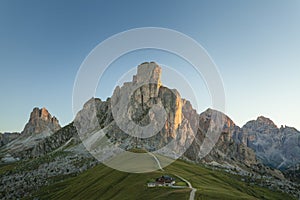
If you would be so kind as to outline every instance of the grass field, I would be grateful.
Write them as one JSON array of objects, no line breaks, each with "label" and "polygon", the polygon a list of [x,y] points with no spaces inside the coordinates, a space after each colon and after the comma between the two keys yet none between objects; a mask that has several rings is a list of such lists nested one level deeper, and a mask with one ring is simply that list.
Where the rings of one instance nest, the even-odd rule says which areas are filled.
[{"label": "grass field", "polygon": [[128,199],[189,199],[190,189],[176,189],[160,187],[152,188],[147,188],[147,181],[158,177],[164,174],[172,175],[177,174],[190,181],[197,190],[195,199],[220,199],[224,200],[229,199],[292,199],[291,197],[283,193],[271,191],[265,188],[255,186],[251,186],[244,182],[240,181],[240,177],[228,174],[223,172],[211,170],[201,166],[185,162],[186,161],[177,160],[169,166],[165,168],[165,172],[159,171],[144,173],[127,173],[118,171],[110,168],[104,165],[100,164],[75,177],[71,177],[57,183],[42,188],[34,194],[41,199],[119,199],[123,200]]}]

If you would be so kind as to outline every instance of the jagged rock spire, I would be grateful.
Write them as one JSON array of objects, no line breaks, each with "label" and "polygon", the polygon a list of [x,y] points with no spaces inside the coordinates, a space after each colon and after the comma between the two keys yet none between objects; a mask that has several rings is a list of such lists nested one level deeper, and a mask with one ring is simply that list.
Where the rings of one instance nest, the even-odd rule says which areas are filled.
[{"label": "jagged rock spire", "polygon": [[36,107],[37,108],[34,108],[30,115],[30,118],[28,122],[25,126],[24,131],[23,129],[22,134],[26,135],[29,134],[38,134],[43,132],[44,131],[49,131],[54,132],[60,129],[61,127],[57,118],[53,116],[53,118],[46,108],[42,108],[40,109]]},{"label": "jagged rock spire", "polygon": [[159,86],[157,87],[161,86],[161,76],[162,70],[160,66],[154,62],[145,62],[141,64],[140,64],[137,69],[137,75],[134,75],[133,78],[133,83],[155,83]]}]

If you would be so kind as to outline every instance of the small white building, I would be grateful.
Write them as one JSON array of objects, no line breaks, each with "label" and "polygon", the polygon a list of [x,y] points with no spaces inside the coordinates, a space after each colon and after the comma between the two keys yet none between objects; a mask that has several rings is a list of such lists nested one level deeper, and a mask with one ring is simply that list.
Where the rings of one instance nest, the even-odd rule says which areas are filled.
[{"label": "small white building", "polygon": [[155,182],[151,182],[147,184],[149,188],[150,187],[156,187],[156,183]]},{"label": "small white building", "polygon": [[166,187],[172,187],[175,183],[175,179],[169,176],[163,175],[165,176],[162,176],[156,179],[156,182],[150,182],[147,184],[149,188],[150,187],[157,187],[155,186],[161,187],[166,186],[164,187],[168,186]]}]

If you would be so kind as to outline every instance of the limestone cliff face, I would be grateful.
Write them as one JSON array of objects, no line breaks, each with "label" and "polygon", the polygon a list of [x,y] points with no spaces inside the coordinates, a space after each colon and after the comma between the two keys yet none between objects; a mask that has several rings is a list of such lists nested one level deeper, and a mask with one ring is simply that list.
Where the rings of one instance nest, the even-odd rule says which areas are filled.
[{"label": "limestone cliff face", "polygon": [[[150,151],[154,151],[160,149],[171,142],[168,148],[173,149],[175,154],[179,154],[192,143],[197,130],[195,127],[198,125],[198,116],[196,112],[188,101],[181,99],[180,95],[177,90],[173,90],[163,86],[161,82],[161,67],[152,61],[151,63],[144,63],[138,66],[137,73],[133,78],[132,82],[123,83],[124,85],[116,88],[111,99],[103,102],[98,99],[92,99],[85,105],[83,110],[79,112],[75,120],[75,126],[81,130],[87,130],[91,131],[100,127],[107,135],[111,143],[125,150],[136,148],[144,148]],[[124,131],[119,125],[117,120],[125,121],[124,125],[129,129],[133,130],[132,126],[141,126],[136,130],[141,130],[152,122],[154,127],[159,127],[160,122],[162,125],[153,136],[142,138],[129,135],[134,131],[128,132]],[[158,116],[154,113],[151,113],[151,109],[156,106],[161,106],[159,110],[164,110],[165,114],[165,118]],[[98,124],[94,122],[93,117],[94,113],[89,110],[91,108],[97,111]],[[155,128],[151,128],[147,131],[155,133]],[[128,102],[124,96],[129,95]],[[117,110],[112,111],[113,106]],[[113,112],[116,112],[114,117]]]},{"label": "limestone cliff face", "polygon": [[[178,154],[185,152],[184,157],[194,161],[199,161],[203,158],[200,155],[202,144],[209,141],[205,141],[206,134],[212,134],[208,130],[210,126],[214,127],[221,122],[222,129],[218,130],[221,134],[211,152],[204,158],[208,161],[214,160],[231,162],[232,161],[247,163],[247,165],[256,164],[255,153],[244,144],[235,143],[233,138],[240,130],[231,119],[222,113],[209,109],[200,115],[193,108],[190,102],[181,98],[178,91],[163,86],[160,79],[162,70],[156,63],[143,63],[137,67],[137,75],[133,76],[133,81],[125,83],[122,87],[117,87],[114,92],[113,97],[104,102],[98,99],[92,99],[86,103],[83,110],[78,113],[75,122],[75,126],[84,132],[93,132],[97,127],[103,130],[108,137],[111,143],[125,150],[136,148],[143,148],[152,151],[158,150],[168,145],[172,149],[172,153]],[[156,105],[161,105],[166,113],[166,118],[162,127],[157,134],[147,138],[141,138],[130,135],[130,132],[124,132],[117,123],[115,117],[126,121],[125,125],[132,129],[130,122],[132,121],[141,127],[146,126],[154,119],[149,110]],[[116,116],[112,116],[112,107],[118,106],[124,95],[129,95],[130,99],[117,109]],[[223,121],[219,122],[216,116],[221,116]],[[99,122],[94,122],[96,114]],[[92,112],[92,110],[97,110],[97,112]],[[81,121],[83,123],[76,123]]]},{"label": "limestone cliff face", "polygon": [[157,85],[157,90],[161,85],[161,76],[162,70],[160,66],[153,62],[145,62],[138,66],[137,73],[137,75],[134,75],[133,78],[133,83],[143,83],[141,82],[148,83],[156,83]]},{"label": "limestone cliff face", "polygon": [[[172,151],[169,158],[184,151],[182,158],[198,162],[217,162],[225,165],[240,166],[261,170],[265,170],[256,159],[256,154],[260,160],[267,159],[270,163],[277,159],[276,154],[267,154],[275,148],[281,149],[275,152],[289,165],[291,161],[299,162],[294,155],[299,155],[300,138],[298,130],[288,127],[278,128],[271,120],[261,117],[248,123],[242,128],[238,127],[228,116],[215,110],[209,109],[199,115],[193,108],[190,102],[181,98],[178,91],[163,86],[160,79],[162,70],[156,63],[144,63],[138,66],[137,74],[133,78],[132,82],[126,83],[122,86],[115,89],[114,94],[115,99],[110,98],[105,101],[95,98],[90,99],[76,117],[73,123],[61,129],[57,119],[51,116],[47,110],[35,108],[31,114],[29,121],[22,133],[23,137],[19,137],[0,149],[0,159],[5,160],[15,160],[40,156],[53,151],[77,144],[82,146],[75,151],[85,151],[77,132],[95,133],[99,130],[103,131],[110,144],[125,150],[136,148],[143,148],[149,151],[155,151],[168,146]],[[146,126],[156,117],[149,111],[156,105],[161,105],[167,114],[162,127],[157,134],[147,138],[135,137],[120,129],[113,115],[112,106],[119,101],[124,94],[130,94],[128,106],[118,114],[122,118],[126,119],[142,127]],[[201,152],[206,143],[205,139],[210,133],[210,128],[221,122],[214,116],[222,116],[221,133],[211,151],[201,158]],[[133,92],[129,93],[130,88],[134,88]],[[95,147],[101,148],[101,144]]]},{"label": "limestone cliff face", "polygon": [[161,81],[161,67],[152,61],[151,63],[144,63],[138,66],[137,71],[137,75],[134,75],[132,83],[125,83],[124,86],[119,89],[117,96],[121,95],[123,91],[127,92],[126,90],[129,85],[136,86],[136,89],[133,93],[131,98],[130,105],[126,114],[127,116],[131,116],[134,122],[141,125],[145,125],[149,123],[150,119],[148,113],[152,106],[158,103],[162,104],[167,114],[167,120],[164,127],[168,137],[176,138],[176,132],[182,120],[182,107],[181,98],[178,92],[162,86]]},{"label": "limestone cliff face", "polygon": [[[162,71],[160,66],[153,62],[149,63],[144,63],[138,66],[137,75],[133,77],[133,84],[140,84],[147,83],[139,88],[133,95],[131,102],[133,106],[132,113],[139,113],[143,116],[147,118],[147,123],[149,123],[149,118],[147,113],[152,106],[159,102],[162,104],[167,114],[167,119],[163,131],[167,134],[166,137],[176,138],[176,132],[178,128],[182,121],[182,106],[180,94],[175,90],[171,90],[168,88],[162,86],[161,79],[160,80]],[[135,122],[140,123],[137,117],[134,116],[133,118]]]},{"label": "limestone cliff face", "polygon": [[[16,160],[28,157],[33,157],[44,153],[46,145],[43,142],[47,140],[47,137],[51,136],[61,128],[57,119],[50,114],[46,108],[38,109],[40,108],[34,108],[30,115],[29,122],[25,125],[24,129],[18,137],[10,142],[3,146],[0,151],[0,156],[1,160]],[[42,142],[42,146],[43,148],[39,148],[39,146]],[[57,140],[53,142],[59,144]],[[40,149],[37,151],[33,149]]]},{"label": "limestone cliff face", "polygon": [[300,157],[298,156],[300,152],[300,132],[293,128],[285,126],[277,127],[271,119],[261,116],[255,120],[249,121],[242,127],[241,131],[237,134],[236,141],[244,144],[255,151],[256,155],[259,160],[265,164],[274,168],[281,169],[285,169],[295,165],[300,162]]},{"label": "limestone cliff face", "polygon": [[48,131],[53,133],[61,128],[59,122],[56,117],[53,116],[53,118],[46,108],[38,109],[40,108],[34,108],[30,115],[30,118],[24,129],[21,133],[23,135],[28,135],[37,134],[41,133],[45,131]]},{"label": "limestone cliff face", "polygon": [[[155,151],[167,146],[175,155],[184,152],[184,157],[197,162],[203,158],[199,156],[201,148],[209,131],[209,127],[219,123],[217,118],[215,118],[215,112],[222,116],[224,120],[222,125],[221,134],[215,146],[210,153],[206,156],[204,160],[209,161],[216,160],[220,162],[225,161],[229,162],[233,161],[246,163],[247,165],[256,164],[255,154],[247,145],[239,140],[244,138],[240,128],[236,126],[232,120],[222,113],[209,109],[200,115],[193,108],[190,102],[181,98],[177,90],[164,87],[161,82],[161,67],[152,62],[150,63],[144,63],[138,66],[137,73],[133,78],[132,82],[123,83],[124,85],[116,88],[112,98],[105,101],[95,98],[88,101],[77,115],[74,121],[74,125],[80,133],[91,133],[97,130],[103,130],[111,144],[125,150],[129,150],[133,148],[143,148],[149,151]],[[158,116],[150,112],[152,108],[158,105],[162,106],[167,118],[154,122],[155,127],[161,121],[164,123],[158,133],[150,137],[142,138],[133,136],[128,132],[122,130],[116,120],[116,116],[128,123],[129,128],[132,128],[130,122],[144,128]],[[47,110],[35,108],[31,114],[30,119],[22,134],[25,135],[35,135],[46,130],[54,132],[60,128],[57,119],[51,116]],[[26,148],[28,155],[32,154],[37,155],[41,152],[48,151],[43,147],[50,146],[41,142],[35,146],[31,145]],[[122,96],[130,95],[128,101],[120,105],[114,117],[112,108],[122,101]],[[59,132],[51,137],[57,136],[59,138],[58,143],[71,138],[63,136],[60,139]],[[58,142],[46,142],[54,146]]]},{"label": "limestone cliff face", "polygon": [[176,131],[179,127],[182,122],[183,117],[185,116],[182,116],[182,103],[181,98],[179,94],[176,90],[171,90],[165,87],[160,87],[158,97],[164,106],[168,114],[168,119],[165,124],[164,129],[166,130],[169,137],[176,138]]},{"label": "limestone cliff face", "polygon": [[[252,166],[258,164],[254,151],[243,144],[235,142],[234,135],[240,132],[240,127],[236,126],[234,122],[230,118],[224,114],[218,111],[210,109],[208,109],[199,115],[199,128],[194,142],[190,149],[185,154],[189,159],[194,160],[201,162],[210,162],[214,161],[220,163],[242,164],[248,166]],[[220,134],[215,144],[209,153],[201,159],[202,158],[197,157],[197,153],[201,152],[201,146],[206,142],[205,139],[210,133],[209,129],[219,123],[221,125],[219,130]]]}]

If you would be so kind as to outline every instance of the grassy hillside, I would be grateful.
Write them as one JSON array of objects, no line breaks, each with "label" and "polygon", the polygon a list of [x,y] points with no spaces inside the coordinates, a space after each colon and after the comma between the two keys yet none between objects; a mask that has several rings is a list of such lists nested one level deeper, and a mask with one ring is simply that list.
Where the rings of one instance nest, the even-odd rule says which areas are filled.
[{"label": "grassy hillside", "polygon": [[211,170],[204,167],[178,160],[166,168],[164,172],[159,171],[147,173],[138,174],[121,172],[110,168],[100,164],[75,177],[71,177],[51,185],[42,188],[34,194],[41,199],[123,199],[189,199],[190,189],[154,188],[147,188],[146,184],[148,180],[154,179],[164,174],[172,175],[177,174],[188,180],[192,183],[193,187],[197,188],[196,199],[281,199],[291,199],[291,197],[285,194],[268,190],[268,189],[255,186],[251,186],[244,182],[239,181],[242,177],[235,176],[218,171]]}]

